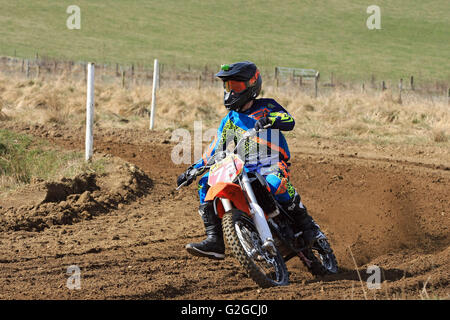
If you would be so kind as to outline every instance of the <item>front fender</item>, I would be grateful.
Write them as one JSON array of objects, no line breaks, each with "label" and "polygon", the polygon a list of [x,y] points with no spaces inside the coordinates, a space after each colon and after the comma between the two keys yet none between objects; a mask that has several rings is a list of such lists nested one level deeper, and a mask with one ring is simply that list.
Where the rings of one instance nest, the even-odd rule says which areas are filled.
[{"label": "front fender", "polygon": [[[220,182],[209,188],[204,201],[211,201],[217,198],[226,198],[230,200],[237,209],[246,213],[250,216],[250,210],[247,202],[243,192],[240,186],[236,184],[232,183]],[[218,214],[219,218],[222,218],[225,212],[222,203],[218,200],[216,209]]]}]

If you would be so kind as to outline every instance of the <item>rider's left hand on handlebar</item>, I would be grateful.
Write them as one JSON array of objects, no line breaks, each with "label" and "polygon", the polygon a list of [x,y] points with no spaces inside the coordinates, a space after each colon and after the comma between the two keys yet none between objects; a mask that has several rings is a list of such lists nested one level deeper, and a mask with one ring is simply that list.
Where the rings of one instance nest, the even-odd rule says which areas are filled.
[{"label": "rider's left hand on handlebar", "polygon": [[186,186],[190,185],[193,181],[195,179],[195,175],[193,174],[192,173],[192,168],[188,168],[185,172],[178,176],[177,181],[177,187],[179,187],[181,185],[185,182],[186,182]]},{"label": "rider's left hand on handlebar", "polygon": [[254,129],[257,131],[264,129],[266,129],[271,126],[272,126],[272,120],[268,117],[264,117],[257,120],[257,122],[255,124]]}]

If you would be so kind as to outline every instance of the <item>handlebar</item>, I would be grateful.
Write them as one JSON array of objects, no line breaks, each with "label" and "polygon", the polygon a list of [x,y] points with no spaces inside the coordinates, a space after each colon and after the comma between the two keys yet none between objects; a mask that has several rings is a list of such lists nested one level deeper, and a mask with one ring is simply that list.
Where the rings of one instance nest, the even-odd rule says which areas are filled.
[{"label": "handlebar", "polygon": [[[211,157],[205,165],[200,168],[193,168],[191,172],[190,173],[189,178],[194,179],[198,176],[204,173],[204,171],[205,171],[211,167],[210,161],[219,155],[217,153],[212,157]],[[257,130],[253,128],[251,128],[245,132],[234,148],[233,153],[237,150],[241,142],[250,137],[254,136],[258,133],[262,130]],[[175,189],[178,190],[184,186],[188,183],[189,179],[186,180]],[[265,126],[264,125],[264,129],[267,129],[272,126],[269,124]]]}]

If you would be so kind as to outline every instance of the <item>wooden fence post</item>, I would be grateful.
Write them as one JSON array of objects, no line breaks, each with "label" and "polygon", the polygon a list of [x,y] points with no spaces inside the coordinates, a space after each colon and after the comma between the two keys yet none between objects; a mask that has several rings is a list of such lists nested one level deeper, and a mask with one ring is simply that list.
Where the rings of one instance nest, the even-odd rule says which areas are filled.
[{"label": "wooden fence post", "polygon": [[201,88],[202,75],[200,73],[198,76],[197,83],[198,81],[197,85],[199,91]]},{"label": "wooden fence post", "polygon": [[387,88],[386,87],[384,79],[382,82],[382,91],[385,91]]},{"label": "wooden fence post", "polygon": [[317,72],[314,79],[315,93],[315,98],[319,97],[318,96],[318,83],[320,74],[321,73]]},{"label": "wooden fence post", "polygon": [[30,64],[28,58],[26,61],[26,77],[29,78]]},{"label": "wooden fence post", "polygon": [[122,88],[126,87],[125,86],[125,74],[126,74],[124,69],[123,71],[122,69]]},{"label": "wooden fence post", "polygon": [[410,78],[410,87],[413,92],[415,90],[414,83],[414,78],[412,75]]},{"label": "wooden fence post", "polygon": [[361,91],[363,94],[365,91],[365,84],[366,83],[362,82]]}]

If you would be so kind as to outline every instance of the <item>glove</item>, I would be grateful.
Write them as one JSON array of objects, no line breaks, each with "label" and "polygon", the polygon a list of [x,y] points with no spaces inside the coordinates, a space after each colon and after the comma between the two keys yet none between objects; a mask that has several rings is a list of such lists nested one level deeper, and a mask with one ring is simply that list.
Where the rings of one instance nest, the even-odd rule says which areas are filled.
[{"label": "glove", "polygon": [[265,126],[270,125],[269,127],[272,126],[272,120],[268,117],[262,117],[264,118],[260,118],[255,124],[254,129],[257,131],[264,129],[266,129]]},{"label": "glove", "polygon": [[195,175],[190,175],[192,168],[188,168],[185,172],[178,176],[177,181],[177,187],[178,187],[186,181],[186,186],[190,185],[193,181],[195,179]]}]

